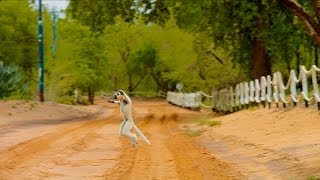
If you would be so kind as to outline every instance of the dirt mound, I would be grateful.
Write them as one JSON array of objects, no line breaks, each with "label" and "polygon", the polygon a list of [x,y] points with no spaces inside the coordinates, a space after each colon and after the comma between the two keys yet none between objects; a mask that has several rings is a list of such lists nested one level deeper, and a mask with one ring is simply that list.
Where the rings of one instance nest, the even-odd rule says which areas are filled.
[{"label": "dirt mound", "polygon": [[197,139],[211,152],[215,154],[223,160],[237,164],[238,169],[249,178],[256,179],[305,179],[316,176],[320,176],[320,115],[316,108],[309,108],[297,107],[284,109],[281,108],[249,110],[245,110],[221,117],[213,120],[220,121],[222,125],[210,128]]},{"label": "dirt mound", "polygon": [[105,117],[111,113],[111,110],[100,104],[96,105],[86,106],[74,106],[55,103],[48,102],[42,103],[34,101],[26,101],[11,100],[7,101],[0,101],[0,150],[7,148],[25,141],[54,131],[55,129],[68,123],[79,122],[87,120],[91,118],[101,118]]},{"label": "dirt mound", "polygon": [[86,119],[95,115],[105,114],[107,109],[100,105],[86,106],[74,106],[55,103],[49,102],[42,103],[35,101],[26,101],[10,100],[6,101],[0,100],[0,126],[4,126],[30,124],[36,124],[43,123],[50,124],[59,123],[63,121],[73,120],[77,119],[86,118]]}]

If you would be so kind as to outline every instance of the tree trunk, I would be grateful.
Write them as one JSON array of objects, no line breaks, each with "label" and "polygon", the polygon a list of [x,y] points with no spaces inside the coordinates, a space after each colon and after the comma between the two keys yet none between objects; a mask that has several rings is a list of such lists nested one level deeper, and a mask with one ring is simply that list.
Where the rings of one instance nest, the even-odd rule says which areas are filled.
[{"label": "tree trunk", "polygon": [[133,78],[131,73],[128,73],[128,84],[129,82],[128,89],[129,93],[132,94],[134,89],[133,88]]},{"label": "tree trunk", "polygon": [[300,62],[300,54],[298,50],[295,52],[296,58],[296,70],[298,74],[299,72],[300,68],[299,70]]},{"label": "tree trunk", "polygon": [[314,46],[315,62],[314,64],[318,67],[318,58],[319,60],[318,55],[318,47],[316,46]]},{"label": "tree trunk", "polygon": [[252,76],[254,79],[258,79],[262,76],[270,75],[271,73],[271,62],[269,57],[266,51],[266,49],[262,42],[259,38],[255,37],[254,36],[252,43],[253,47],[252,48]]},{"label": "tree trunk", "polygon": [[152,70],[150,74],[151,76],[155,81],[157,85],[157,91],[161,91],[160,90],[164,92],[166,92],[168,89],[168,82],[164,80],[163,82],[159,76],[156,76],[158,75],[154,72]]},{"label": "tree trunk", "polygon": [[88,87],[88,101],[91,103],[89,104],[94,104],[94,90],[92,88]]},{"label": "tree trunk", "polygon": [[201,59],[200,61],[198,58],[197,63],[199,69],[198,73],[199,77],[203,80],[206,80],[206,78],[204,74],[204,67],[202,62],[201,64]]},{"label": "tree trunk", "polygon": [[288,72],[290,74],[291,69],[290,60],[290,59],[287,52],[288,52],[286,49],[285,56],[285,60]]},{"label": "tree trunk", "polygon": [[[300,56],[299,48],[295,51],[296,61],[296,72],[297,74],[295,75],[299,76],[300,72],[300,68],[299,68],[301,63]],[[297,90],[301,90],[302,89],[302,85],[303,84],[299,83],[298,88]]]},{"label": "tree trunk", "polygon": [[[271,62],[270,58],[267,53],[267,50],[261,38],[260,39],[257,35],[253,35],[252,42],[252,76],[254,79],[258,79],[262,76],[265,76],[271,74]],[[257,23],[257,27],[259,31],[260,32],[266,30],[268,27],[267,22],[267,18],[264,12],[264,7],[262,3],[262,0],[259,0],[257,6],[258,4],[259,17]]]},{"label": "tree trunk", "polygon": [[133,79],[133,75],[128,73],[128,80],[129,84],[128,87],[128,91],[131,92],[129,93],[133,95],[133,91],[137,88],[144,78],[144,76],[140,77],[140,79],[135,83],[137,84],[134,84]]}]

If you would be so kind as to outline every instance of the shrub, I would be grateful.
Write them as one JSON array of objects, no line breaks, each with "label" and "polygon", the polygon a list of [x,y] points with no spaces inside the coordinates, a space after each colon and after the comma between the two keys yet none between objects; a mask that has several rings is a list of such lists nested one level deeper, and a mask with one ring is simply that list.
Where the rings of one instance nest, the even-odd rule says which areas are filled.
[{"label": "shrub", "polygon": [[27,91],[27,85],[24,83],[23,76],[18,68],[14,66],[4,65],[4,64],[0,62],[0,98],[8,97],[12,95],[18,96],[16,95],[19,94],[25,94]]}]

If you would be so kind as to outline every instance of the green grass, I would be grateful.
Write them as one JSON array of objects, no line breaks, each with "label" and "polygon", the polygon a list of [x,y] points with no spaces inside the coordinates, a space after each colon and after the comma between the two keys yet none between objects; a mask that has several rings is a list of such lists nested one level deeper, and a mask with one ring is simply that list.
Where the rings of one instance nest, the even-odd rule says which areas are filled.
[{"label": "green grass", "polygon": [[320,180],[320,178],[315,176],[310,176],[306,179],[309,180]]},{"label": "green grass", "polygon": [[191,137],[195,137],[199,136],[204,132],[206,131],[204,129],[190,130],[192,129],[187,129],[186,128],[185,133]]},{"label": "green grass", "polygon": [[204,119],[199,119],[198,121],[200,126],[201,125],[207,125],[211,127],[216,126],[217,126],[221,125],[221,121],[218,121],[214,119],[209,120],[211,119],[207,119],[203,118]]},{"label": "green grass", "polygon": [[258,109],[258,107],[256,106],[249,106],[249,110],[252,111],[254,111]]}]

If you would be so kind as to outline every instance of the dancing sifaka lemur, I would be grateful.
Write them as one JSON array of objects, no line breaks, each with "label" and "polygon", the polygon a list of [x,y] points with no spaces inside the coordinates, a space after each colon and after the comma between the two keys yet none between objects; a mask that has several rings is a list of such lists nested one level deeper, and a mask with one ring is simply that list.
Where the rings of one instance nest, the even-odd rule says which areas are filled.
[{"label": "dancing sifaka lemur", "polygon": [[128,95],[123,91],[121,90],[119,90],[115,92],[114,97],[114,98],[118,100],[110,100],[107,102],[120,104],[120,112],[123,119],[123,121],[120,126],[119,134],[128,138],[131,139],[131,143],[132,147],[136,147],[136,145],[138,142],[138,138],[136,135],[136,134],[131,133],[131,129],[133,128],[144,141],[148,144],[150,144],[150,142],[149,141],[134,123],[131,110],[132,106],[132,102]]}]

